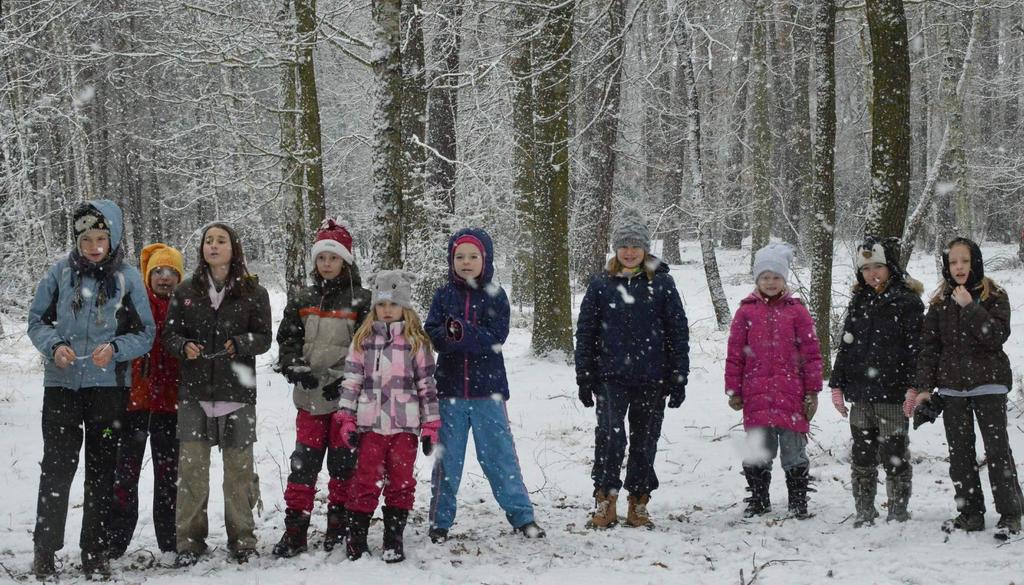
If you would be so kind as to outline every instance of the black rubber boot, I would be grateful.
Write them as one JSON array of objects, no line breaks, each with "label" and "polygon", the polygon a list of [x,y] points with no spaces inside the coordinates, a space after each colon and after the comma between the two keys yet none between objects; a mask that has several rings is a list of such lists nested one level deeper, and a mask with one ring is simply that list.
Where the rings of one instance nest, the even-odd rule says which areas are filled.
[{"label": "black rubber boot", "polygon": [[105,551],[99,551],[91,552],[84,551],[81,553],[82,565],[82,571],[87,579],[97,578],[103,580],[111,578],[111,570],[108,556]]},{"label": "black rubber boot", "polygon": [[279,542],[274,546],[272,553],[275,557],[284,558],[290,558],[308,550],[307,537],[310,521],[310,515],[304,511],[293,509],[287,509],[285,519],[285,530]]},{"label": "black rubber boot", "polygon": [[397,563],[405,560],[403,541],[403,537],[408,517],[409,511],[384,505],[382,510],[384,527],[383,550],[382,557],[386,563]]},{"label": "black rubber boot", "polygon": [[809,475],[807,466],[800,466],[786,471],[786,481],[788,492],[788,509],[790,514],[797,519],[805,519],[809,518],[808,507]]},{"label": "black rubber boot", "polygon": [[747,489],[751,494],[743,500],[748,503],[742,517],[747,518],[763,515],[771,511],[769,489],[771,478],[771,467],[764,467],[744,466],[743,469],[748,485]]},{"label": "black rubber boot", "polygon": [[371,518],[370,514],[348,511],[349,525],[349,530],[346,548],[347,555],[350,560],[356,560],[362,557],[362,555],[368,552],[367,536]]},{"label": "black rubber boot", "polygon": [[912,470],[908,465],[904,472],[894,476],[887,476],[886,483],[886,487],[888,499],[888,510],[886,520],[888,522],[907,522],[911,517],[908,508],[909,501],[912,493]]},{"label": "black rubber boot", "polygon": [[330,504],[328,508],[327,519],[327,527],[323,543],[323,549],[329,553],[336,547],[343,544],[348,532],[348,514],[343,505],[335,504]]},{"label": "black rubber boot", "polygon": [[34,576],[39,580],[47,580],[56,575],[55,558],[55,553],[51,551],[36,548],[34,552],[34,558],[32,568]]},{"label": "black rubber boot", "polygon": [[855,503],[856,516],[854,522],[854,528],[874,525],[874,520],[879,516],[874,504],[877,488],[878,472],[877,467],[869,467],[852,465],[851,486]]}]

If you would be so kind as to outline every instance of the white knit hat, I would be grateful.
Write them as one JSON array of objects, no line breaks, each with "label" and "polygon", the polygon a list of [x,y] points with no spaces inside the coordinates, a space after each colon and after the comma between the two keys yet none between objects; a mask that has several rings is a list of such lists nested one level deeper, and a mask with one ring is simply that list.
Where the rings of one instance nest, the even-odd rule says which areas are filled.
[{"label": "white knit hat", "polygon": [[794,258],[793,250],[788,244],[780,243],[770,243],[755,253],[752,272],[755,280],[764,272],[769,271],[778,274],[788,281],[791,264]]}]

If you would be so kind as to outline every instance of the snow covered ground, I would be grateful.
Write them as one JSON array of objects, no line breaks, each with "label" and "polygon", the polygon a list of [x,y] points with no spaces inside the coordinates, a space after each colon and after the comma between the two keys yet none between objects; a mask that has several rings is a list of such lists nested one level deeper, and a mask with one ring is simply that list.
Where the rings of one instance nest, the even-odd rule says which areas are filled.
[{"label": "snow covered ground", "polygon": [[[547,539],[529,542],[513,534],[490,494],[489,487],[473,457],[468,457],[453,540],[436,546],[425,537],[431,458],[419,457],[417,502],[406,537],[407,562],[386,566],[377,556],[350,563],[339,550],[329,556],[318,550],[290,560],[277,560],[269,554],[283,527],[283,492],[294,435],[294,410],[284,378],[269,371],[277,347],[258,360],[259,438],[256,448],[264,508],[257,522],[261,557],[243,568],[228,562],[225,548],[219,462],[215,456],[210,506],[212,556],[189,570],[173,570],[157,552],[148,497],[153,492],[149,460],[143,472],[140,523],[128,555],[114,564],[116,580],[131,583],[219,583],[372,583],[603,584],[684,583],[906,583],[1024,583],[1024,537],[1002,545],[990,536],[997,517],[986,485],[988,533],[946,536],[938,527],[955,513],[942,428],[931,424],[911,433],[914,467],[913,519],[907,523],[854,530],[849,482],[849,427],[824,398],[814,421],[809,448],[815,489],[810,506],[816,517],[802,522],[785,518],[785,480],[777,466],[771,491],[775,512],[752,522],[741,519],[744,486],[739,457],[743,436],[739,415],[727,407],[721,384],[726,335],[716,330],[696,243],[686,242],[683,265],[672,268],[690,319],[692,370],[685,405],[667,413],[657,464],[661,485],[648,506],[658,527],[652,531],[618,528],[598,533],[583,528],[591,505],[590,465],[593,457],[593,411],[579,406],[571,365],[529,357],[529,330],[515,328],[505,348],[512,397],[509,409],[525,477]],[[41,437],[41,367],[20,323],[4,322],[9,337],[0,342],[0,581],[29,578]],[[1024,369],[1024,271],[989,270],[989,275],[1010,290],[1014,333],[1007,348],[1016,371],[1010,418],[1012,444],[1024,475],[1024,423],[1021,373]],[[61,582],[80,582],[78,538],[81,519],[82,483],[80,473],[72,491]],[[751,288],[748,251],[718,253],[732,311]],[[836,302],[844,307],[853,271],[848,248],[839,247],[835,281]],[[910,272],[931,290],[939,279],[931,256],[915,256]],[[325,481],[323,476],[311,539],[318,544],[325,524]],[[987,257],[1013,257],[1013,248],[985,245]],[[272,291],[275,319],[280,319],[284,293]],[[371,549],[379,552],[382,527],[371,527]],[[800,270],[801,279],[809,285],[807,270]]]}]

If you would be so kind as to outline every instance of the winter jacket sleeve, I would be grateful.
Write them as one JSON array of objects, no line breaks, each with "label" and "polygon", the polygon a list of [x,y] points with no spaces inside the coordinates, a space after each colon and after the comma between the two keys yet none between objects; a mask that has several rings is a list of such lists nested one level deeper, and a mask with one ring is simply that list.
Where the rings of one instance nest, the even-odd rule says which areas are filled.
[{"label": "winter jacket sleeve", "polygon": [[837,352],[829,384],[829,388],[834,388],[845,389],[847,382],[847,353],[849,344],[846,339],[849,331],[852,326],[852,320],[857,300],[856,295],[848,305]]},{"label": "winter jacket sleeve", "polygon": [[914,387],[916,382],[918,357],[922,347],[922,326],[924,319],[924,307],[922,301],[915,293],[903,307],[901,334],[902,334],[902,346],[906,361],[901,366],[901,372],[903,373],[902,388],[909,388]]},{"label": "winter jacket sleeve", "polygon": [[688,323],[684,308],[673,278],[665,274],[664,279],[664,288],[666,296],[662,318],[665,325],[666,334],[666,352],[670,370],[669,379],[664,382],[670,386],[686,385],[689,371],[689,334]]},{"label": "winter jacket sleeve", "polygon": [[111,342],[116,349],[114,360],[121,362],[126,362],[148,353],[152,348],[156,333],[156,326],[142,279],[138,271],[131,269],[123,271],[126,301],[123,301],[125,308],[134,314],[129,316],[129,320],[135,323],[135,327],[129,327],[129,331],[114,337]]},{"label": "winter jacket sleeve", "polygon": [[741,304],[732,320],[727,348],[727,355],[725,367],[725,386],[726,392],[738,396],[742,396],[742,385],[747,355],[749,320],[745,314],[745,305]]},{"label": "winter jacket sleeve", "polygon": [[580,306],[576,332],[575,363],[577,384],[582,386],[590,384],[595,384],[598,380],[598,367],[597,360],[602,321],[600,297],[600,282],[599,277],[594,277],[588,286]]},{"label": "winter jacket sleeve", "polygon": [[962,308],[962,322],[967,332],[978,345],[990,350],[1000,350],[1010,335],[1010,319],[1011,313],[1009,299],[1002,291],[990,295],[991,302],[989,308],[985,308],[982,303],[976,301]]},{"label": "winter jacket sleeve", "polygon": [[821,391],[823,378],[822,371],[822,359],[819,341],[815,329],[815,323],[810,313],[804,304],[799,301],[793,304],[796,312],[795,318],[796,336],[799,347],[803,388],[806,394],[817,393]]},{"label": "winter jacket sleeve", "polygon": [[435,363],[432,350],[423,344],[413,358],[413,374],[420,406],[420,424],[440,420],[436,384],[434,377]]},{"label": "winter jacket sleeve", "polygon": [[271,348],[272,332],[272,321],[268,291],[261,286],[257,286],[251,298],[253,305],[250,309],[246,334],[238,335],[233,338],[237,354],[243,356],[257,356],[266,352]]},{"label": "winter jacket sleeve", "polygon": [[445,336],[444,345],[445,351],[465,352],[475,354],[499,354],[509,334],[510,326],[510,305],[505,291],[499,286],[496,291],[489,290],[485,292],[489,297],[489,301],[485,302],[483,310],[485,314],[480,316],[477,322],[473,323],[466,319],[461,320],[463,331],[462,338],[458,340]]},{"label": "winter jacket sleeve", "polygon": [[921,349],[917,358],[917,368],[915,388],[920,391],[931,391],[935,386],[936,374],[940,357],[942,352],[942,345],[939,314],[943,310],[941,304],[931,304],[925,316],[921,331]]},{"label": "winter jacket sleeve", "polygon": [[184,324],[184,301],[186,294],[185,289],[190,287],[190,283],[178,286],[172,294],[170,302],[162,340],[165,350],[179,360],[185,360],[184,347],[189,341],[195,341],[187,335]]},{"label": "winter jacket sleeve", "polygon": [[364,367],[365,354],[362,348],[357,346],[353,343],[350,347],[346,358],[344,378],[342,384],[339,402],[339,408],[353,413],[357,412],[358,397],[363,385],[365,371]]},{"label": "winter jacket sleeve", "polygon": [[28,335],[36,349],[49,359],[53,356],[54,349],[59,345],[67,342],[57,334],[55,323],[57,319],[57,304],[59,292],[60,263],[52,267],[39,283],[28,313]]},{"label": "winter jacket sleeve", "polygon": [[299,314],[300,295],[296,294],[286,305],[276,338],[279,350],[278,367],[283,371],[302,357],[303,346],[305,338],[305,325]]},{"label": "winter jacket sleeve", "polygon": [[450,351],[448,348],[448,342],[445,321],[448,316],[444,311],[443,300],[443,295],[444,287],[437,289],[434,295],[431,304],[426,321],[424,323],[424,329],[430,338],[433,345],[438,352]]}]

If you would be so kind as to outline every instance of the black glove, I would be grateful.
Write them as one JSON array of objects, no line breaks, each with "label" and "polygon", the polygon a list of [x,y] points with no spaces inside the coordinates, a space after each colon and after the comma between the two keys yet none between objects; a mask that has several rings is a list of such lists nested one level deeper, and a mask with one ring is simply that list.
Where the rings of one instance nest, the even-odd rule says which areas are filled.
[{"label": "black glove", "polygon": [[330,402],[338,400],[341,395],[341,385],[344,378],[339,378],[323,386],[322,391],[322,395],[324,399]]},{"label": "black glove", "polygon": [[460,319],[458,319],[448,316],[445,322],[447,337],[457,342],[461,341],[463,339],[464,331],[464,327]]},{"label": "black glove", "polygon": [[282,373],[291,384],[301,384],[304,388],[309,389],[316,388],[319,384],[317,377],[313,374],[309,365],[304,359],[300,358],[283,369]]},{"label": "black glove", "polygon": [[589,382],[578,382],[578,396],[580,401],[585,408],[591,408],[595,406],[594,395],[595,386]]},{"label": "black glove", "polygon": [[685,384],[676,384],[670,386],[668,395],[669,397],[668,404],[668,408],[679,408],[685,400]]},{"label": "black glove", "polygon": [[421,439],[422,448],[422,452],[424,456],[428,456],[432,454],[433,448],[433,444],[431,438],[428,436],[423,436]]}]

